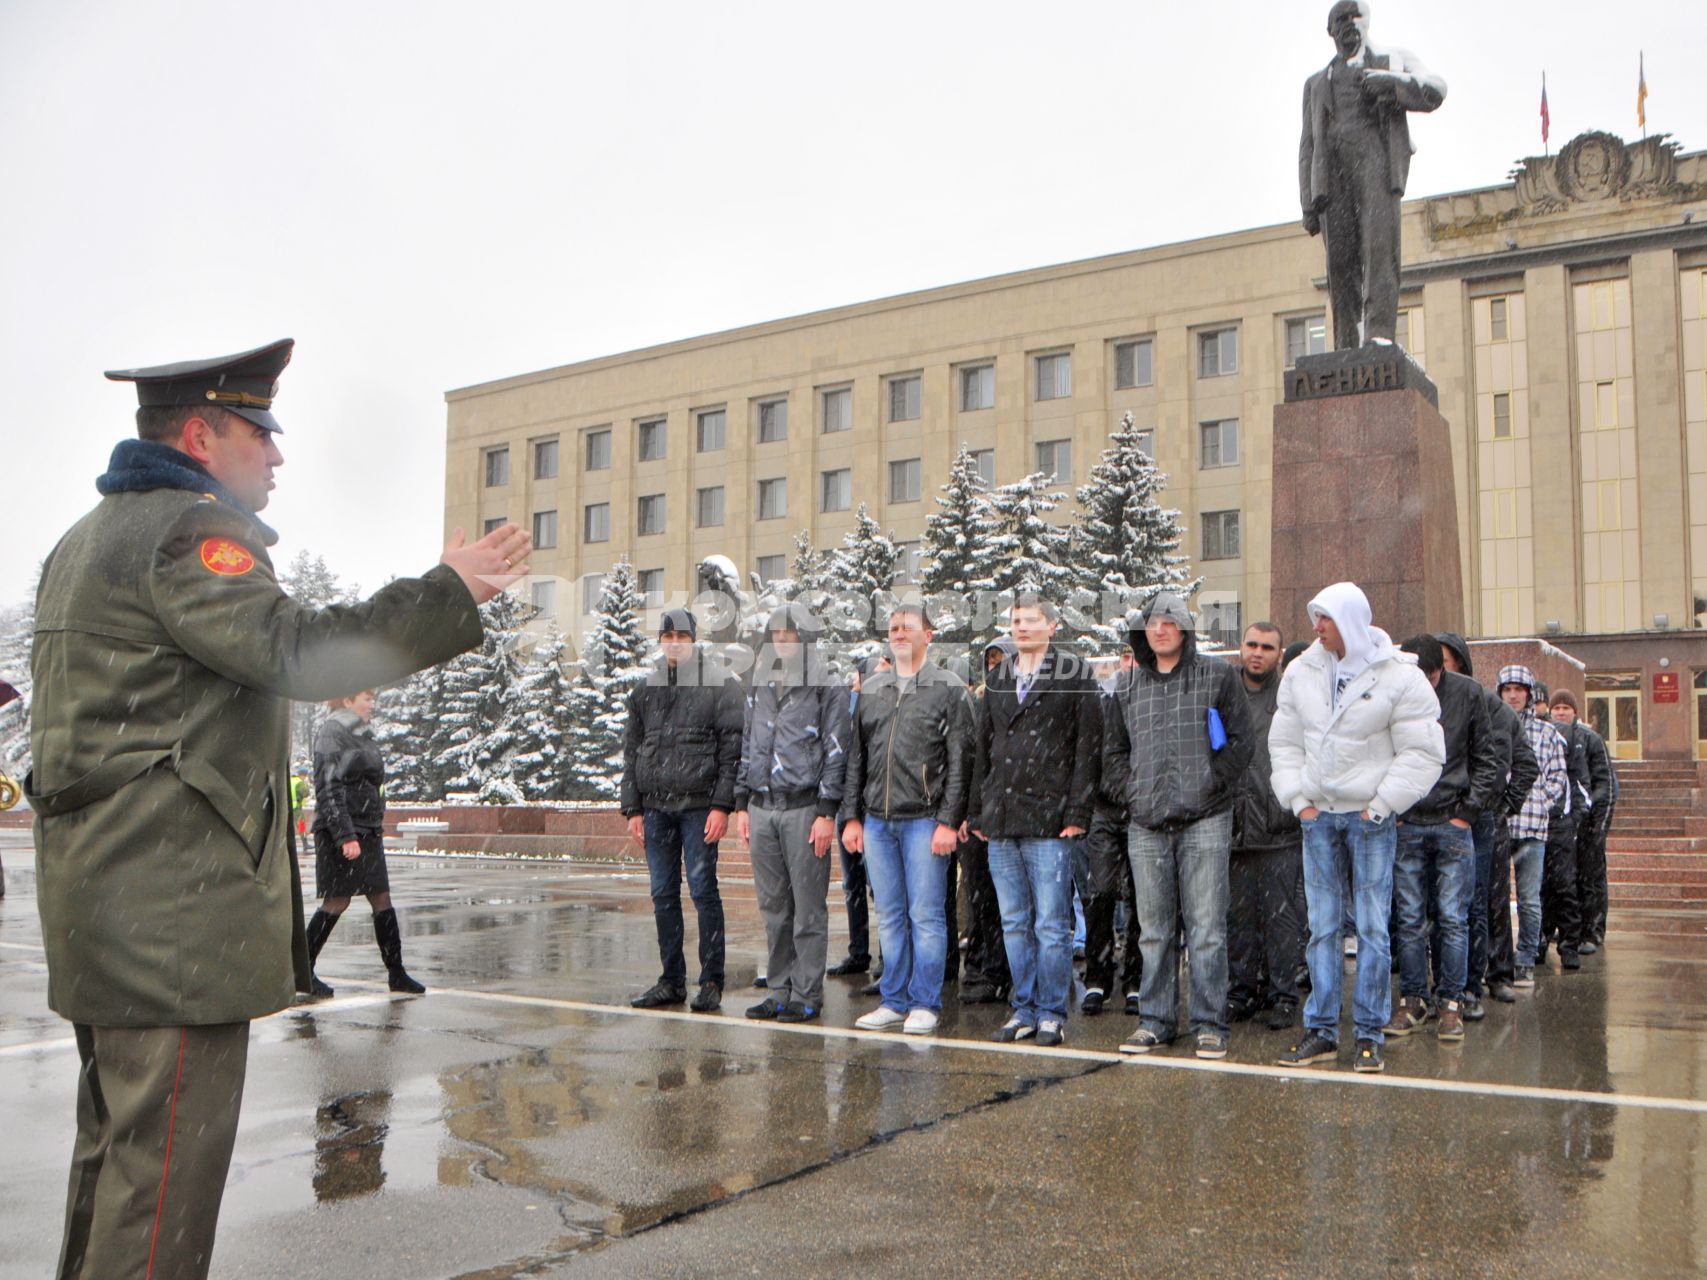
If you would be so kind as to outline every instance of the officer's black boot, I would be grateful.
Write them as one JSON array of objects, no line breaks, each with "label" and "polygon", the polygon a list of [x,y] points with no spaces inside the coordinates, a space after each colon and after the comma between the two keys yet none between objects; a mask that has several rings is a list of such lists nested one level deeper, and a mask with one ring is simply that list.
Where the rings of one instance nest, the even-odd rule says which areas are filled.
[{"label": "officer's black boot", "polygon": [[373,922],[379,949],[389,975],[389,986],[392,991],[413,994],[423,994],[426,988],[410,976],[403,967],[401,956],[401,937],[395,907],[374,912]]},{"label": "officer's black boot", "polygon": [[[339,916],[317,909],[306,926],[306,931],[311,967],[316,963],[318,955],[338,922]],[[312,976],[311,995],[313,999],[328,999],[334,995],[334,989],[316,976]]]}]

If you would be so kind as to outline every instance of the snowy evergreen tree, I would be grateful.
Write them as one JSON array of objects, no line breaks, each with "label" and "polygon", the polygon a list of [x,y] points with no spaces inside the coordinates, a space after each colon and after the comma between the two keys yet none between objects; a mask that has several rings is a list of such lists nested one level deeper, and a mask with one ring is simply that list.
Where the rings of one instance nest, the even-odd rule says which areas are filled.
[{"label": "snowy evergreen tree", "polygon": [[517,746],[512,769],[513,782],[526,800],[557,800],[569,798],[573,779],[568,740],[571,717],[571,685],[565,665],[568,646],[554,620],[548,620],[542,636],[534,647],[519,689],[520,714],[517,729]]},{"label": "snowy evergreen tree", "polygon": [[478,792],[488,802],[509,802],[511,791],[508,785],[511,759],[516,749],[524,629],[539,610],[504,591],[480,608],[485,630],[482,645],[453,659],[444,669],[444,709],[439,721],[445,731],[445,746],[437,752],[436,762],[447,771],[446,785],[449,790]]},{"label": "snowy evergreen tree", "polygon": [[447,771],[438,761],[450,744],[444,720],[445,696],[445,670],[442,665],[418,672],[380,692],[374,723],[374,735],[386,761],[386,795],[391,799],[433,803],[443,799]]},{"label": "snowy evergreen tree", "polygon": [[[1164,588],[1188,597],[1201,586],[1201,578],[1190,578],[1189,558],[1178,553],[1183,533],[1178,509],[1163,508],[1159,499],[1168,479],[1143,452],[1129,411],[1110,435],[1110,444],[1077,493],[1074,552],[1077,583],[1091,599],[1109,595],[1108,607],[1119,612],[1140,607]],[[1091,629],[1103,644],[1120,644],[1124,631],[1116,617]],[[1102,613],[1100,598],[1096,611]]]},{"label": "snowy evergreen tree", "polygon": [[919,587],[929,603],[938,636],[958,637],[967,631],[972,615],[971,604],[972,583],[978,575],[977,537],[979,516],[987,502],[987,488],[971,451],[963,444],[951,463],[949,477],[935,501],[940,510],[928,516],[922,544],[924,567]]},{"label": "snowy evergreen tree", "polygon": [[32,681],[30,663],[34,626],[34,605],[36,581],[32,580],[26,600],[15,607],[0,610],[0,678],[16,688],[21,697],[0,708],[0,772],[20,782],[30,768],[29,719]]},{"label": "snowy evergreen tree", "polygon": [[[281,587],[296,603],[317,609],[358,600],[358,588],[344,585],[338,575],[332,571],[321,556],[302,549],[279,575],[278,580]],[[291,763],[306,766],[311,762],[314,738],[329,712],[325,702],[296,702],[291,709]]]},{"label": "snowy evergreen tree", "polygon": [[988,493],[975,521],[975,573],[970,586],[985,597],[974,625],[975,640],[984,641],[1001,629],[1006,618],[996,610],[1005,608],[1007,596],[1020,591],[1034,591],[1057,603],[1066,603],[1074,585],[1071,530],[1045,518],[1058,507],[1067,494],[1053,488],[1053,477],[1035,472],[1018,481],[996,487]]},{"label": "snowy evergreen tree", "polygon": [[831,591],[824,622],[838,641],[879,640],[887,635],[887,607],[901,556],[891,533],[886,535],[877,521],[871,518],[863,502],[856,508],[856,526],[845,535],[841,546],[830,554],[826,584]]},{"label": "snowy evergreen tree", "polygon": [[643,629],[636,575],[631,565],[624,559],[607,574],[595,610],[595,624],[584,639],[580,664],[569,691],[568,755],[570,763],[570,793],[582,798],[613,800],[619,796],[628,694],[647,674],[650,647]]}]

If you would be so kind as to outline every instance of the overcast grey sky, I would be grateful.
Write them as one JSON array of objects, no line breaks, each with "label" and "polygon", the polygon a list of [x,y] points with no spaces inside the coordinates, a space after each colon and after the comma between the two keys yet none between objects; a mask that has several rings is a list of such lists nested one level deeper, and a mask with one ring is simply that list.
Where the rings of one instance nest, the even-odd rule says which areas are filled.
[{"label": "overcast grey sky", "polygon": [[[37,562],[96,497],[92,482],[131,423],[133,389],[101,379],[102,369],[221,354],[290,335],[299,342],[276,405],[287,463],[265,518],[282,532],[278,563],[307,547],[365,588],[433,564],[439,551],[446,389],[840,303],[1295,218],[1300,85],[1330,54],[1324,0],[1203,3],[619,4],[309,0],[299,3],[0,0],[0,380],[9,400],[0,450],[0,602],[21,598]],[[1417,4],[1375,0],[1372,40],[1411,48],[1450,84],[1444,108],[1415,124],[1411,196],[1501,182],[1518,156],[1539,153],[1539,81],[1547,70],[1554,148],[1590,127],[1634,137],[1638,49],[1646,52],[1649,128],[1707,147],[1707,5],[1563,0]]]}]

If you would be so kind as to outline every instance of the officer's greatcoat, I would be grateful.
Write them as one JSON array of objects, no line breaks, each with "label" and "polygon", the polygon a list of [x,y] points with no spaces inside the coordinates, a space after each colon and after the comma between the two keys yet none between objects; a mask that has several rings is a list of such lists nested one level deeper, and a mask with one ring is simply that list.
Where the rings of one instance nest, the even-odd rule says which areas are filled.
[{"label": "officer's greatcoat", "polygon": [[278,586],[266,548],[275,537],[184,455],[163,445],[132,441],[120,446],[102,486],[107,496],[66,534],[45,563],[37,599],[29,793],[36,815],[37,887],[49,968],[49,1004],[70,1021],[97,1026],[134,1027],[231,1023],[278,1011],[308,982],[299,877],[289,832],[288,701],[328,699],[390,682],[480,643],[481,625],[473,598],[454,571],[441,565],[421,578],[396,580],[364,603],[315,610],[294,603]]}]

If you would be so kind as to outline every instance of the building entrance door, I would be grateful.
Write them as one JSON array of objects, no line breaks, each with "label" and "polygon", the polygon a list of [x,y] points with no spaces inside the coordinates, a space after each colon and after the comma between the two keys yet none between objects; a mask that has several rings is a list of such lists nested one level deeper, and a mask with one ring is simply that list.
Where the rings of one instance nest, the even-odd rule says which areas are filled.
[{"label": "building entrance door", "polygon": [[1641,708],[1642,694],[1640,673],[1594,673],[1586,676],[1587,721],[1605,741],[1614,760],[1636,760],[1642,758]]}]

